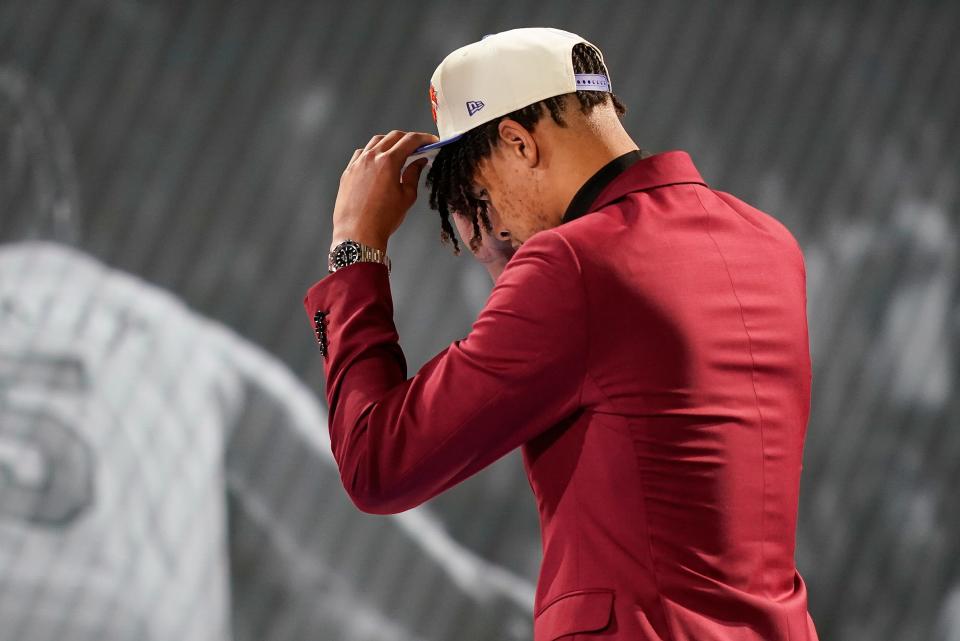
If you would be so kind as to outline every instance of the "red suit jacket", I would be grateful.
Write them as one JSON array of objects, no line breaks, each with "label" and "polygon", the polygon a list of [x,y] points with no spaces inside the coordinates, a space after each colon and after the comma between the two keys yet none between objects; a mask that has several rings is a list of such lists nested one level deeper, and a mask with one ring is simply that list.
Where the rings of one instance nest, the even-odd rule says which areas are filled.
[{"label": "red suit jacket", "polygon": [[547,641],[582,632],[589,638],[640,641],[813,641],[817,639],[794,554],[799,482],[811,387],[804,258],[797,241],[781,222],[731,195],[708,187],[685,151],[674,150],[640,159],[607,184],[584,216],[531,236],[510,259],[468,335],[445,348],[409,379],[395,326],[387,267],[377,263],[355,263],[325,277],[309,289],[303,303],[312,322],[319,310],[332,447],[345,489],[360,510],[381,515],[410,509],[469,477],[519,446],[539,511],[543,552],[534,605],[534,641]]}]

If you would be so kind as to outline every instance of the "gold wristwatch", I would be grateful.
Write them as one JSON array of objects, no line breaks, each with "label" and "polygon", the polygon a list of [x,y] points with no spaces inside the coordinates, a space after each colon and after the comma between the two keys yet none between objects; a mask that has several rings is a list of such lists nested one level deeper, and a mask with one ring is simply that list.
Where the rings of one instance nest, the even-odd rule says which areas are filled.
[{"label": "gold wristwatch", "polygon": [[376,262],[386,265],[389,274],[391,267],[390,259],[383,250],[369,246],[348,238],[337,244],[328,254],[328,273],[332,273],[342,267],[359,262]]}]

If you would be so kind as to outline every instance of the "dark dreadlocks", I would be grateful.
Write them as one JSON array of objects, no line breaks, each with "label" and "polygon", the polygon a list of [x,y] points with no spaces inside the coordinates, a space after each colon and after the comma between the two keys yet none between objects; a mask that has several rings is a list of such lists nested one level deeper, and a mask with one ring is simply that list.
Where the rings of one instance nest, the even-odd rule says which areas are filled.
[{"label": "dark dreadlocks", "polygon": [[[455,256],[461,252],[449,217],[451,212],[472,212],[473,236],[468,240],[472,250],[478,250],[482,239],[479,224],[481,220],[487,233],[492,233],[492,226],[487,213],[487,201],[476,198],[473,194],[473,177],[477,164],[491,153],[493,146],[498,144],[498,123],[505,118],[513,119],[531,132],[543,115],[545,107],[559,127],[567,126],[562,117],[567,93],[545,99],[494,119],[466,132],[460,140],[442,147],[435,158],[426,178],[426,185],[431,188],[429,205],[441,215],[441,242],[446,243],[453,242]],[[573,46],[572,54],[574,73],[601,74],[607,76],[608,72],[596,49],[584,43]],[[611,92],[585,90],[573,92],[579,102],[582,113],[589,114],[597,104],[606,104],[611,99],[617,115],[622,116],[627,110],[618,97]]]}]

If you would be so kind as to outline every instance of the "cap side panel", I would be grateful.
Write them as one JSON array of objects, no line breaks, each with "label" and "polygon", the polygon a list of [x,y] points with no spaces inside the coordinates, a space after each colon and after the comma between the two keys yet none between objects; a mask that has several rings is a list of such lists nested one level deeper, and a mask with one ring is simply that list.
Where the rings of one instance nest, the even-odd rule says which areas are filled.
[{"label": "cap side panel", "polygon": [[437,110],[437,125],[438,135],[441,140],[449,138],[455,135],[453,122],[451,122],[450,103],[445,91],[444,74],[446,69],[448,56],[437,68],[431,80],[433,86],[436,93],[437,101],[438,105]]}]

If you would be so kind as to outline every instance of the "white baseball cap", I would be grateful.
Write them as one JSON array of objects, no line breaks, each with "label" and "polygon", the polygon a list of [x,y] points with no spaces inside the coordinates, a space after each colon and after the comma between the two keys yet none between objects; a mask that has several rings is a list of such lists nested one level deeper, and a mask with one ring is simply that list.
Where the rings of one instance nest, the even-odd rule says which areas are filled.
[{"label": "white baseball cap", "polygon": [[467,131],[499,117],[547,98],[579,90],[612,91],[609,75],[574,73],[572,50],[575,45],[584,43],[594,48],[603,60],[599,48],[576,34],[556,28],[532,27],[513,29],[484,36],[481,40],[456,49],[444,58],[432,75],[429,92],[432,114],[438,130],[440,141],[417,148],[408,158],[404,166],[426,156],[430,165],[440,148],[461,138]]}]

